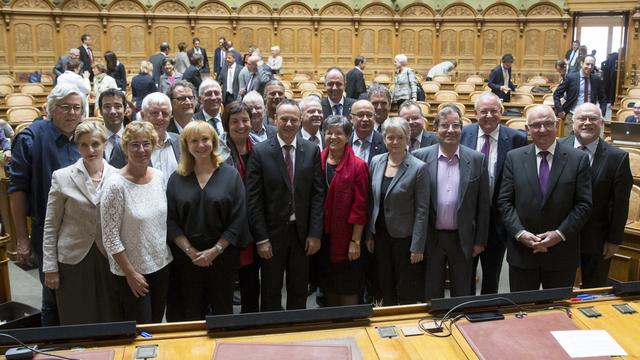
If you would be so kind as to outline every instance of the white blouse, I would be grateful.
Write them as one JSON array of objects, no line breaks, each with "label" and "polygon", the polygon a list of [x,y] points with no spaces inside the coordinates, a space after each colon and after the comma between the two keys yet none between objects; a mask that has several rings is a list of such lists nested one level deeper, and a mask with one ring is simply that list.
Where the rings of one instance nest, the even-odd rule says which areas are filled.
[{"label": "white blouse", "polygon": [[148,274],[158,271],[170,263],[173,259],[167,244],[167,203],[162,171],[155,169],[149,168],[153,173],[153,179],[148,184],[136,184],[131,182],[118,173],[108,178],[103,186],[101,204],[101,211],[103,242],[109,257],[111,272],[124,277],[124,273],[112,256],[125,250],[128,258],[135,270],[142,274]]}]

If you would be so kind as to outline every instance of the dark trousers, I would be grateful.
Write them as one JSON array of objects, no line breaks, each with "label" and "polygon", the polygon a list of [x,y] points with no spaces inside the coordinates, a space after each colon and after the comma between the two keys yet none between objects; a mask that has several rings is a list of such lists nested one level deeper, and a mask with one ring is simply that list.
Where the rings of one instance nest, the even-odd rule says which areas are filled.
[{"label": "dark trousers", "polygon": [[471,278],[473,259],[466,257],[462,249],[460,240],[457,231],[436,230],[435,235],[435,246],[427,252],[426,261],[426,289],[427,299],[440,298],[444,297],[445,278],[447,265],[449,269],[449,276],[451,283],[451,297],[465,296],[469,294],[470,290],[469,286]]},{"label": "dark trousers", "polygon": [[394,238],[384,229],[378,229],[374,239],[374,252],[376,259],[378,274],[378,282],[381,292],[383,305],[388,306],[402,304],[413,304],[424,301],[424,261],[415,264],[411,264],[410,259],[410,252],[411,238]]},{"label": "dark trousers", "polygon": [[510,264],[509,269],[509,274],[510,292],[534,290],[539,290],[540,286],[544,289],[566,287],[572,287],[575,280],[576,268],[553,271],[541,269],[542,268],[526,269],[517,267]]},{"label": "dark trousers", "polygon": [[286,272],[287,310],[306,308],[307,288],[309,273],[309,259],[304,249],[304,245],[299,242],[296,225],[293,223],[288,224],[283,238],[271,239],[271,243],[273,256],[270,260],[260,259],[261,271],[261,311],[277,311],[282,310],[281,297],[281,291],[283,284],[283,277]]},{"label": "dark trousers", "polygon": [[607,286],[608,275],[611,262],[611,259],[605,260],[602,254],[583,254],[581,256],[581,274],[582,288],[591,288]]},{"label": "dark trousers", "polygon": [[488,242],[485,250],[473,259],[471,282],[471,295],[476,295],[476,285],[475,281],[477,273],[478,262],[480,262],[482,269],[482,275],[481,294],[489,294],[498,293],[500,275],[506,249],[506,239],[504,235],[503,229],[498,229],[503,226],[497,221],[498,215],[492,207],[489,227]]},{"label": "dark trousers", "polygon": [[241,299],[241,313],[259,312],[260,283],[259,274],[260,268],[258,260],[258,255],[254,253],[254,262],[239,268],[239,280]]},{"label": "dark trousers", "polygon": [[55,291],[49,288],[44,285],[44,275],[42,267],[43,255],[36,253],[36,260],[38,263],[38,271],[39,277],[42,287],[42,295],[41,318],[41,326],[56,326],[60,325],[56,296]]},{"label": "dark trousers", "polygon": [[149,286],[149,293],[145,296],[136,298],[128,284],[125,276],[116,276],[116,292],[119,303],[119,311],[123,320],[135,320],[138,324],[157,323],[161,323],[164,315],[168,289],[169,285],[169,280],[170,264],[155,272],[144,275],[146,281]]}]

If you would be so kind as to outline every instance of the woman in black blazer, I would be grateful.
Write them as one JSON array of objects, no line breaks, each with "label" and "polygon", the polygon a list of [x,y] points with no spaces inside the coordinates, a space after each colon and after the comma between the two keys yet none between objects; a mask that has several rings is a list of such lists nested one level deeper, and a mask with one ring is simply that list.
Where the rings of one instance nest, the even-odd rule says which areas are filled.
[{"label": "woman in black blazer", "polygon": [[124,65],[118,61],[116,54],[112,51],[107,51],[104,55],[105,60],[107,69],[107,75],[108,75],[114,78],[119,89],[125,92],[127,91],[127,84],[126,71]]},{"label": "woman in black blazer", "polygon": [[150,62],[146,61],[142,61],[140,67],[139,75],[134,76],[131,83],[132,91],[132,96],[133,96],[137,111],[140,111],[142,103],[143,98],[151,93],[159,91],[153,77],[153,66]]}]

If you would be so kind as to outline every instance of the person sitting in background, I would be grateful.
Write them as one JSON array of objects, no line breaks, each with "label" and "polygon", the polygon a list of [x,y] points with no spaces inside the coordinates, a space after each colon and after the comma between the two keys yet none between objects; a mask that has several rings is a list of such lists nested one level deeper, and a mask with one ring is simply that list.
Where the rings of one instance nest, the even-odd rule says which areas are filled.
[{"label": "person sitting in background", "polygon": [[147,61],[142,61],[140,65],[139,74],[133,77],[131,82],[132,94],[137,112],[141,109],[143,99],[148,95],[154,92],[158,91],[155,81],[153,77],[153,64]]},{"label": "person sitting in background", "polygon": [[271,47],[271,54],[268,59],[267,65],[271,68],[272,74],[279,74],[282,67],[283,62],[283,58],[280,54],[280,47],[276,45],[276,46]]},{"label": "person sitting in background", "polygon": [[457,61],[454,60],[450,61],[445,61],[435,65],[431,68],[427,74],[426,79],[427,81],[431,81],[435,76],[440,75],[447,75],[453,71],[457,66]]},{"label": "person sitting in background", "polygon": [[633,107],[633,110],[634,114],[632,115],[627,116],[625,120],[626,123],[640,123],[640,102],[636,102]]}]

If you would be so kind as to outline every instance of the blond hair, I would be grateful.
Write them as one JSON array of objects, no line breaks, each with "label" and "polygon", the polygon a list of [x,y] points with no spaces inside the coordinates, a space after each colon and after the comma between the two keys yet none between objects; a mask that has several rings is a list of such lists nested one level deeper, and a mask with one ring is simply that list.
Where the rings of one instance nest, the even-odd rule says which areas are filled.
[{"label": "blond hair", "polygon": [[74,133],[74,140],[76,143],[82,135],[89,134],[94,135],[92,134],[97,133],[102,143],[106,143],[107,139],[107,135],[106,130],[102,122],[94,120],[85,120],[76,126]]},{"label": "blond hair", "polygon": [[222,159],[217,149],[220,141],[216,131],[215,130],[212,125],[205,121],[196,120],[188,123],[184,128],[180,138],[180,160],[176,171],[179,175],[184,176],[190,175],[193,171],[195,164],[195,160],[193,156],[189,151],[188,144],[189,139],[195,136],[202,135],[208,135],[212,141],[212,147],[210,155],[211,160],[214,166],[218,167],[222,163]]},{"label": "blond hair", "polygon": [[122,136],[121,146],[125,154],[127,153],[127,146],[136,136],[140,135],[144,135],[151,143],[153,148],[155,148],[158,142],[158,136],[156,131],[152,124],[148,122],[144,121],[133,121],[127,125]]}]

